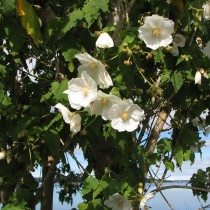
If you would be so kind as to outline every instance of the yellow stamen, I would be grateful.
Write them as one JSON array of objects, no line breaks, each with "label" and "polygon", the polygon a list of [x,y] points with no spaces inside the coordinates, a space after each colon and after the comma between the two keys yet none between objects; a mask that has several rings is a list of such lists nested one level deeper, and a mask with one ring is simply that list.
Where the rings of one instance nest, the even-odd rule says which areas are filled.
[{"label": "yellow stamen", "polygon": [[106,98],[108,97],[105,97],[101,99],[101,105],[103,106],[107,106],[109,102],[110,101]]},{"label": "yellow stamen", "polygon": [[128,112],[123,112],[121,115],[122,120],[125,121],[129,119],[129,115]]},{"label": "yellow stamen", "polygon": [[93,63],[88,64],[89,69],[91,70],[95,70],[97,67],[97,63],[95,62],[91,62]]},{"label": "yellow stamen", "polygon": [[153,36],[158,37],[160,34],[160,29],[158,28],[156,28],[152,30],[152,34]]},{"label": "yellow stamen", "polygon": [[83,93],[86,97],[88,95],[89,89],[87,87],[83,87],[82,90]]}]

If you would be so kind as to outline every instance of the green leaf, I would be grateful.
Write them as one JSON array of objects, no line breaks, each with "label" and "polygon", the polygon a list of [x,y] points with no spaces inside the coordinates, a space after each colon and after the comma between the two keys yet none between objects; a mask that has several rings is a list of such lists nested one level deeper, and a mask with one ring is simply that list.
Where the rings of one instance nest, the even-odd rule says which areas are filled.
[{"label": "green leaf", "polygon": [[52,155],[59,156],[60,147],[59,140],[60,142],[60,137],[55,130],[49,130],[45,132],[44,137],[43,137],[47,147],[52,154]]},{"label": "green leaf", "polygon": [[62,100],[66,101],[67,99],[67,95],[63,93],[68,87],[68,81],[66,78],[64,79],[60,82],[56,82],[58,81],[52,83],[52,92],[56,100],[60,101],[62,104]]},{"label": "green leaf", "polygon": [[175,90],[175,93],[177,93],[183,84],[184,81],[182,76],[181,72],[176,70],[177,71],[174,71],[171,77],[171,81]]},{"label": "green leaf", "polygon": [[172,161],[168,160],[167,160],[163,162],[165,163],[164,164],[167,170],[175,171],[174,170],[174,163]]},{"label": "green leaf", "polygon": [[99,186],[99,182],[98,179],[94,178],[96,177],[90,176],[86,178],[84,182],[82,191],[82,195],[85,195],[93,190],[94,190]]},{"label": "green leaf", "polygon": [[82,48],[79,44],[77,40],[74,38],[72,37],[69,41],[69,37],[65,36],[62,42],[61,43],[63,53],[62,54],[65,60],[68,61],[72,62],[72,61],[77,53],[81,53],[82,49]]},{"label": "green leaf", "polygon": [[10,134],[13,138],[17,138],[23,135],[24,135],[25,131],[35,119],[36,118],[31,116],[27,116],[25,117],[20,120],[19,121],[16,125],[17,126],[11,127],[9,129]]},{"label": "green leaf", "polygon": [[11,104],[11,99],[7,96],[5,95],[2,101],[2,105],[7,106],[11,105],[12,103]]},{"label": "green leaf", "polygon": [[46,25],[43,29],[43,38],[46,43],[50,40],[51,36],[52,38],[55,33],[57,36],[56,32],[58,32],[58,33],[62,30],[60,29],[61,27],[61,23],[60,18],[56,17],[55,17],[49,20],[45,23]]},{"label": "green leaf", "polygon": [[67,17],[67,19],[66,19],[64,24],[65,26],[63,28],[63,32],[64,34],[70,30],[77,25],[77,21],[80,20],[82,20],[84,16],[84,15],[83,11],[79,10],[74,10],[74,11],[70,13]]},{"label": "green leaf", "polygon": [[184,160],[187,161],[191,160],[192,153],[191,150],[188,150],[184,152]]},{"label": "green leaf", "polygon": [[[9,41],[10,47],[12,50],[18,52],[18,51],[24,43],[25,41],[25,31],[23,27],[20,27],[20,26],[15,19],[11,18],[12,19],[6,19],[5,22],[4,30],[6,35],[7,35]],[[18,33],[18,37],[17,35]]]},{"label": "green leaf", "polygon": [[47,92],[46,94],[42,95],[41,100],[40,98],[40,102],[43,102],[47,100],[51,97],[52,93],[51,91]]},{"label": "green leaf", "polygon": [[86,210],[88,208],[88,204],[86,203],[80,203],[78,206],[79,210]]},{"label": "green leaf", "polygon": [[101,210],[102,208],[101,203],[101,199],[93,199],[95,200],[91,200],[88,204],[88,206],[87,210]]},{"label": "green leaf", "polygon": [[0,102],[1,102],[4,96],[4,90],[3,89],[4,87],[2,83],[0,83]]},{"label": "green leaf", "polygon": [[174,152],[174,156],[176,161],[177,161],[178,166],[180,166],[180,168],[183,162],[183,151],[182,147],[176,147],[173,152]]},{"label": "green leaf", "polygon": [[47,131],[54,123],[62,118],[62,114],[58,113],[50,122],[47,126],[44,127],[44,130]]},{"label": "green leaf", "polygon": [[16,4],[16,0],[1,0],[0,5],[0,7],[2,11],[2,13],[6,13],[4,14],[15,12]]},{"label": "green leaf", "polygon": [[116,96],[120,98],[121,98],[120,91],[119,93],[119,88],[117,87],[113,87],[111,90],[111,94]]},{"label": "green leaf", "polygon": [[19,205],[12,204],[8,204],[1,209],[3,210],[28,210],[30,209],[25,207],[25,203],[21,202],[23,203],[17,204]]},{"label": "green leaf", "polygon": [[191,129],[190,127],[186,126],[185,126],[183,130],[182,135],[180,137],[180,142],[181,142],[188,146],[194,145],[200,138],[199,135],[199,133]]},{"label": "green leaf", "polygon": [[170,72],[164,72],[161,76],[161,83],[164,83],[170,81]]},{"label": "green leaf", "polygon": [[103,191],[104,191],[105,188],[107,188],[108,184],[106,181],[101,180],[99,183],[98,187],[96,189],[93,193],[93,198],[95,198]]},{"label": "green leaf", "polygon": [[162,49],[163,48],[159,48],[159,49],[154,51],[154,59],[155,63],[164,63],[164,55]]},{"label": "green leaf", "polygon": [[157,144],[158,152],[163,153],[170,152],[172,147],[170,146],[172,146],[172,142],[171,139],[167,138],[163,138],[159,140]]},{"label": "green leaf", "polygon": [[88,25],[88,27],[90,27],[94,21],[98,18],[100,14],[100,9],[103,12],[107,12],[109,8],[108,6],[109,2],[109,0],[88,0],[84,6],[83,9],[85,19]]},{"label": "green leaf", "polygon": [[184,58],[183,57],[179,57],[177,61],[176,65],[180,64],[183,60],[184,62]]}]

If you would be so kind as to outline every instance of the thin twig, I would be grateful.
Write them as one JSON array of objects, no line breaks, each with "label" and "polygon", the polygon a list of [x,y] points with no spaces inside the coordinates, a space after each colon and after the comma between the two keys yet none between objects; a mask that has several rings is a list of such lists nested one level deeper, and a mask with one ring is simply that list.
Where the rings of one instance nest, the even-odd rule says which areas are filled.
[{"label": "thin twig", "polygon": [[[160,192],[160,193],[163,198],[171,210],[175,210],[173,208],[167,199],[161,191]],[[160,168],[161,162],[156,173],[152,172],[155,174],[155,177],[158,177],[157,174]],[[155,183],[156,187],[160,187],[162,185],[162,181],[160,184]],[[152,176],[151,172],[149,170],[150,175]]]}]

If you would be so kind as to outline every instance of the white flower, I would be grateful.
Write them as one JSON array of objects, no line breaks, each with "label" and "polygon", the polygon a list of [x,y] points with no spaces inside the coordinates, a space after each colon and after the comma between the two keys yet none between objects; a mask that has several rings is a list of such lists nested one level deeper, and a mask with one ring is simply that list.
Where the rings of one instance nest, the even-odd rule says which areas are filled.
[{"label": "white flower", "polygon": [[206,45],[203,49],[203,53],[210,59],[210,41],[208,41]]},{"label": "white flower", "polygon": [[92,77],[99,86],[101,88],[108,88],[113,85],[113,84],[112,80],[109,74],[106,70],[104,65],[98,60],[86,53],[82,54],[77,54],[75,57],[79,60],[81,64],[78,68],[78,71],[80,75],[82,72],[87,72],[88,75]]},{"label": "white flower", "polygon": [[96,42],[96,47],[101,48],[110,48],[114,46],[113,40],[112,39],[108,33],[104,32],[102,33],[101,33]]},{"label": "white flower", "polygon": [[197,84],[201,85],[201,80],[202,76],[200,71],[197,71],[195,75],[195,84]]},{"label": "white flower", "polygon": [[91,116],[92,115],[96,114],[97,115],[101,115],[104,120],[109,120],[109,115],[110,109],[113,104],[116,104],[121,101],[121,99],[113,95],[106,94],[101,91],[98,91],[98,93],[97,97],[93,102],[90,107]]},{"label": "white flower", "polygon": [[202,121],[200,121],[200,120],[197,116],[196,118],[192,120],[192,125],[195,127],[197,127],[201,130],[203,130],[205,126],[205,119],[201,118]]},{"label": "white flower", "polygon": [[196,37],[196,43],[199,47],[200,48],[204,47],[203,46],[202,39],[200,37]]},{"label": "white flower", "polygon": [[68,88],[64,93],[68,94],[69,104],[70,102],[71,107],[78,110],[82,108],[80,107],[85,107],[89,106],[90,103],[96,99],[97,95],[97,85],[95,81],[85,72],[82,72],[81,77],[71,79],[68,83]]},{"label": "white flower", "polygon": [[179,34],[176,34],[173,39],[173,43],[172,41],[174,47],[184,47],[185,45],[186,39],[183,35]]},{"label": "white flower", "polygon": [[196,73],[195,76],[195,84],[197,84],[201,85],[202,77],[202,76],[207,79],[209,78],[208,74],[207,73],[203,68],[199,68]]},{"label": "white flower", "polygon": [[110,118],[112,127],[120,132],[122,131],[126,131],[130,132],[136,130],[141,120],[142,121],[144,118],[144,112],[138,105],[134,104],[133,104],[132,100],[128,99],[123,101],[121,101],[117,104],[114,104],[111,108],[110,110],[109,117]]},{"label": "white flower", "polygon": [[144,25],[139,28],[139,38],[143,40],[146,44],[146,46],[154,50],[155,50],[162,46],[164,47],[168,46],[173,40],[171,33],[172,34],[174,30],[174,23],[173,21],[158,15],[151,15],[153,16],[149,16],[145,17],[145,21]]},{"label": "white flower", "polygon": [[104,201],[104,205],[108,206],[107,207],[112,209],[113,210],[132,210],[132,208],[131,204],[127,198],[122,195],[121,195],[117,193],[114,194],[108,197],[108,199]]},{"label": "white flower", "polygon": [[170,49],[170,53],[174,56],[178,56],[179,55],[179,51],[178,47],[173,47]]},{"label": "white flower", "polygon": [[208,1],[203,7],[204,11],[203,16],[205,20],[210,20],[210,1]]},{"label": "white flower", "polygon": [[6,154],[6,152],[4,150],[0,152],[0,160],[5,158]]},{"label": "white flower", "polygon": [[65,106],[60,103],[59,103],[55,105],[55,108],[59,109],[59,110],[61,113],[65,122],[68,124],[70,124],[70,131],[75,134],[79,132],[81,129],[81,116],[78,114],[70,112]]},{"label": "white flower", "polygon": [[140,204],[140,208],[144,208],[145,205],[147,201],[153,197],[154,197],[155,193],[153,192],[146,194],[141,198]]}]

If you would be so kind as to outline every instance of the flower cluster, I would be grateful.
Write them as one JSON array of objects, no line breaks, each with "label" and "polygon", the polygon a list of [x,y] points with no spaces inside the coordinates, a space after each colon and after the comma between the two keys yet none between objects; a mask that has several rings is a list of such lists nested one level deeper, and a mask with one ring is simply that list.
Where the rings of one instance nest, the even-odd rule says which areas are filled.
[{"label": "flower cluster", "polygon": [[[109,94],[107,94],[98,89],[98,85],[102,89],[106,89],[114,85],[113,84],[112,80],[103,63],[90,55],[86,53],[80,53],[74,56],[79,60],[80,64],[78,68],[78,77],[71,79],[68,83],[68,89],[63,92],[68,95],[69,103],[72,108],[78,110],[82,108],[87,108],[90,115],[100,115],[103,120],[107,120],[111,121],[111,126],[120,132],[125,131],[131,132],[138,128],[139,123],[143,120],[144,116],[144,111],[130,99],[123,100],[116,96]],[[59,103],[55,107],[59,109],[66,123],[70,124],[70,132],[77,133],[81,128],[81,118],[78,114],[70,112],[66,107]],[[103,33],[98,39],[96,43],[96,47],[107,48],[112,47],[113,45],[108,34]]]}]

